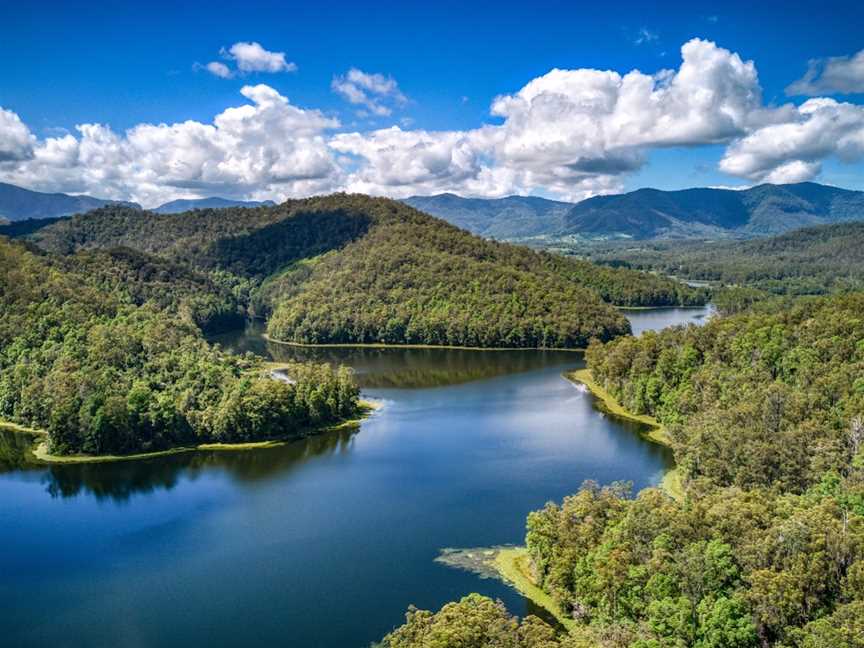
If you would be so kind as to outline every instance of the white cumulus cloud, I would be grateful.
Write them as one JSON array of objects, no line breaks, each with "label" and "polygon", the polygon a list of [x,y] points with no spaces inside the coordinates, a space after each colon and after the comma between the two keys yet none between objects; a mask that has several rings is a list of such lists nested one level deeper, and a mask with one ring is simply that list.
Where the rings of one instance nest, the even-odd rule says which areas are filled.
[{"label": "white cumulus cloud", "polygon": [[13,112],[0,107],[0,162],[25,160],[33,156],[33,147],[35,143],[35,138],[17,114]]},{"label": "white cumulus cloud", "polygon": [[231,78],[233,74],[229,67],[223,63],[216,61],[208,63],[203,67],[210,73],[220,78]]},{"label": "white cumulus cloud", "polygon": [[326,131],[339,127],[339,122],[318,111],[296,107],[271,87],[264,85],[242,87],[241,93],[250,103],[225,109],[208,124],[192,120],[170,124],[140,124],[120,134],[102,124],[81,124],[76,127],[77,134],[45,139],[35,143],[32,157],[18,164],[0,164],[0,176],[7,181],[41,190],[83,192],[115,199],[131,199],[150,206],[179,197],[218,195],[241,196],[255,194],[275,198],[306,195],[334,190],[339,186],[341,174],[326,140]]},{"label": "white cumulus cloud", "polygon": [[223,47],[223,55],[235,62],[238,69],[242,72],[267,72],[271,73],[284,72],[293,72],[297,70],[297,65],[286,60],[286,54],[282,52],[267,51],[258,42],[237,42],[225,51]]},{"label": "white cumulus cloud", "polygon": [[832,57],[825,59],[817,59],[809,62],[808,69],[804,76],[787,87],[786,91],[788,95],[805,95],[812,96],[822,94],[847,93],[864,93],[864,49],[851,56]]},{"label": "white cumulus cloud", "polygon": [[758,128],[729,147],[720,163],[720,169],[727,173],[753,180],[771,182],[798,182],[813,179],[821,171],[821,161],[834,155],[843,162],[854,162],[864,157],[864,107],[849,103],[841,103],[829,98],[815,98],[807,101],[798,108],[792,119],[785,123],[773,124]]}]

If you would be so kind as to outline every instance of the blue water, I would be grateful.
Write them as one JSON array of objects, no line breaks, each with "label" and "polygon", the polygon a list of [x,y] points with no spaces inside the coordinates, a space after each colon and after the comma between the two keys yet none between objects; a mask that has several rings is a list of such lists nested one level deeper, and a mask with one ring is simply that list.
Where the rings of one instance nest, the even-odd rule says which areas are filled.
[{"label": "blue water", "polygon": [[[630,480],[637,489],[657,482],[671,460],[667,450],[642,440],[635,426],[606,418],[593,407],[591,397],[561,377],[563,371],[583,366],[581,354],[562,352],[487,352],[403,349],[306,351],[267,346],[254,329],[220,340],[228,348],[347,362],[356,368],[365,395],[384,406],[357,429],[323,435],[278,448],[236,452],[200,452],[141,461],[69,466],[33,466],[22,459],[20,434],[0,436],[0,621],[4,646],[159,646],[279,644],[300,647],[367,646],[401,622],[408,604],[435,609],[474,590],[500,599],[517,615],[533,611],[529,603],[502,583],[445,567],[433,561],[441,548],[522,542],[526,513],[575,491],[584,480]],[[631,311],[634,327],[690,320],[697,312]]]}]

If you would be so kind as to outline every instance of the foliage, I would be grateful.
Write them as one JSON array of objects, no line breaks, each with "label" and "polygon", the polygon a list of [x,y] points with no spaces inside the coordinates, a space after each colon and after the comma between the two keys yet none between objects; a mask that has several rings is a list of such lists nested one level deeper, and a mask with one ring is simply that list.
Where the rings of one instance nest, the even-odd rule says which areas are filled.
[{"label": "foliage", "polygon": [[764,303],[751,311],[710,321],[704,326],[679,327],[590,347],[586,356],[593,377],[631,411],[655,416],[670,429],[679,466],[688,480],[703,478],[719,486],[775,486],[798,493],[815,484],[826,470],[841,472],[853,456],[852,425],[864,412],[864,293],[821,298],[804,298],[788,304]]},{"label": "foliage", "polygon": [[[205,279],[124,251],[59,259],[34,253],[23,246],[0,241],[0,418],[46,430],[54,453],[120,454],[162,449],[177,445],[214,441],[236,441],[297,436],[351,415],[356,410],[357,390],[346,370],[335,371],[326,366],[296,366],[289,368],[294,384],[264,378],[256,359],[233,357],[206,343],[193,322],[199,314],[187,301]],[[194,310],[184,321],[182,310]],[[169,275],[164,282],[159,275],[163,271]],[[177,284],[170,283],[176,270]]]},{"label": "foliage", "polygon": [[602,301],[631,306],[703,303],[706,295],[676,282],[645,273],[610,268],[483,240],[395,201],[343,194],[288,202],[274,207],[199,210],[177,215],[162,215],[111,206],[36,231],[31,238],[46,250],[66,254],[83,249],[124,246],[186,264],[211,276],[255,316],[273,316],[270,333],[277,338],[301,342],[374,342],[440,344],[478,346],[583,346],[592,337],[608,339],[629,330],[626,320]]},{"label": "foliage", "polygon": [[588,254],[591,260],[620,267],[655,271],[680,277],[718,282],[728,285],[746,285],[774,294],[806,295],[854,290],[864,288],[864,223],[842,223],[805,228],[770,238],[749,241],[677,242],[652,242],[601,247]]},{"label": "foliage", "polygon": [[578,642],[576,638],[559,637],[552,628],[536,617],[530,616],[521,621],[510,615],[501,603],[477,594],[471,594],[456,602],[449,603],[436,613],[411,607],[406,615],[406,623],[386,636],[379,648],[586,648],[591,644]]},{"label": "foliage", "polygon": [[[764,489],[744,491],[734,487],[693,492],[685,504],[676,503],[654,488],[644,490],[631,500],[621,485],[603,488],[588,482],[577,494],[529,515],[527,543],[541,585],[557,599],[559,604],[600,635],[626,637],[625,641],[599,641],[600,646],[738,648],[772,645],[799,646],[860,646],[848,640],[860,631],[861,592],[848,585],[864,563],[864,517],[843,506],[842,497],[782,494]],[[842,492],[863,491],[864,471],[854,470],[844,482]]]}]

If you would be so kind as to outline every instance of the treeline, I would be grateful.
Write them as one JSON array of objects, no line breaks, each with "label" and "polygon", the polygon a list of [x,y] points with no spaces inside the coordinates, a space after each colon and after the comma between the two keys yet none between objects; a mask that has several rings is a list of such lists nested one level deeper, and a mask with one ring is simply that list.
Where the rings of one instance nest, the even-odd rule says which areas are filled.
[{"label": "treeline", "polygon": [[[60,259],[36,253],[0,238],[0,418],[47,431],[52,453],[122,454],[164,449],[179,445],[219,441],[230,442],[299,436],[352,415],[357,408],[357,390],[347,370],[333,370],[326,365],[290,367],[293,384],[265,378],[257,358],[231,356],[206,343],[195,324],[159,306],[160,284],[150,276],[139,287],[130,286],[130,264],[122,262],[113,267],[110,255]],[[185,277],[191,292],[199,277]],[[141,306],[129,302],[130,294],[144,300]]]},{"label": "treeline", "polygon": [[160,215],[113,206],[61,221],[32,234],[32,240],[47,250],[63,254],[95,248],[104,249],[125,246],[175,262],[209,275],[213,282],[236,298],[248,314],[267,318],[276,310],[270,329],[274,337],[301,342],[375,342],[481,346],[583,346],[592,337],[607,339],[628,331],[626,321],[602,302],[631,306],[705,303],[705,293],[654,275],[593,265],[479,238],[395,201],[340,194],[251,209],[198,210],[184,214]]},{"label": "treeline", "polygon": [[854,222],[805,228],[770,238],[747,241],[681,242],[653,242],[612,246],[595,250],[588,255],[591,260],[613,266],[659,272],[689,279],[707,280],[728,285],[750,286],[774,294],[805,295],[864,289],[864,223]]}]

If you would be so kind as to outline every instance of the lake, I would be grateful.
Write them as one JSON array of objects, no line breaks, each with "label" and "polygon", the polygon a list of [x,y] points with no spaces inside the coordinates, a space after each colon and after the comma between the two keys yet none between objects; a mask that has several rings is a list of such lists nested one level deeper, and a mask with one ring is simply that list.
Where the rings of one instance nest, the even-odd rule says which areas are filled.
[{"label": "lake", "polygon": [[[563,378],[561,372],[584,366],[580,352],[401,349],[306,349],[268,345],[256,326],[218,339],[227,349],[273,355],[276,359],[317,359],[354,366],[365,397],[382,403],[382,408],[357,427],[274,448],[228,452],[196,452],[146,460],[84,465],[49,466],[28,464],[24,452],[27,436],[0,431],[0,620],[4,646],[56,646],[60,645],[163,646],[272,644],[315,648],[367,646],[401,622],[408,604],[433,609],[473,591],[501,599],[514,614],[535,612],[531,604],[501,582],[448,568],[434,561],[441,548],[522,543],[527,512],[576,491],[584,480],[630,480],[636,490],[657,483],[672,459],[668,450],[641,439],[637,425],[607,418],[592,406],[592,397]],[[635,332],[705,318],[707,308],[627,311]]]}]

